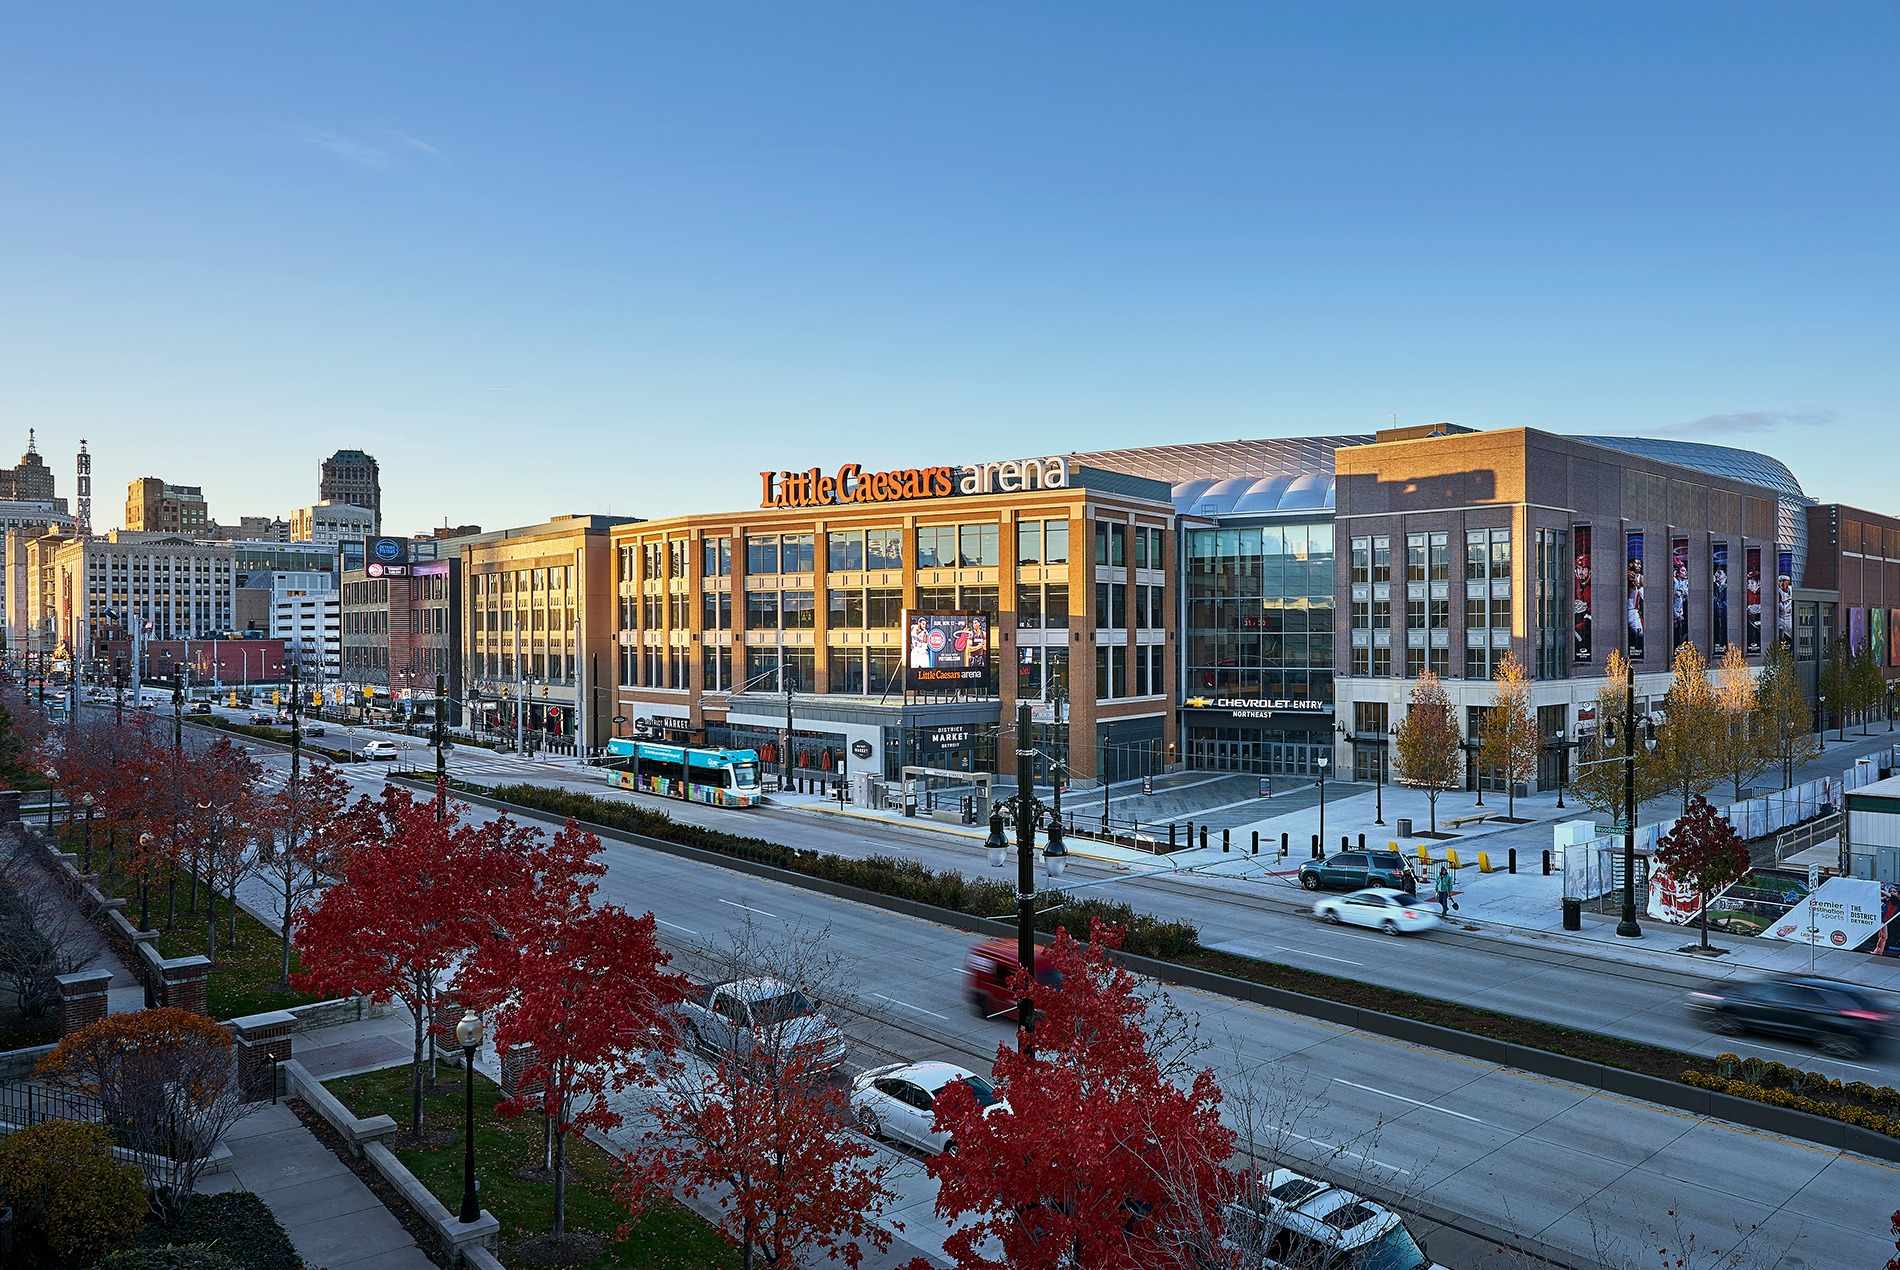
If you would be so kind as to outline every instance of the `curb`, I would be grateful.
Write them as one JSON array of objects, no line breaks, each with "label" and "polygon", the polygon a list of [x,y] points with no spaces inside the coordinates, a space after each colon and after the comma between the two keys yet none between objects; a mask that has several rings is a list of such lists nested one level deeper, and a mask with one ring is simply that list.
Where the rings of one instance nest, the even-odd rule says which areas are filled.
[{"label": "curb", "polygon": [[[1900,1140],[1843,1122],[1583,1060],[1175,964],[1118,952],[1115,957],[1129,968],[1154,979],[1501,1066],[1508,1067],[1704,1117],[1713,1118],[1889,1162],[1900,1163]],[[991,937],[1015,933],[1013,924],[960,913],[686,845],[583,821],[580,826],[604,838],[649,849]],[[555,819],[550,813],[460,790],[455,795],[473,803],[542,820]],[[1048,943],[1053,937],[1037,932],[1038,942]]]}]

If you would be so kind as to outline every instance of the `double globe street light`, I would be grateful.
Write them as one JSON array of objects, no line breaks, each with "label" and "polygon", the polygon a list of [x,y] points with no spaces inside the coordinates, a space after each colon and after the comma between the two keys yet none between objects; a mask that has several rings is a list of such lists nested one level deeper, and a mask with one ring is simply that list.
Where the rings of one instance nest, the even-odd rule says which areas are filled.
[{"label": "double globe street light", "polygon": [[[1015,819],[1018,862],[1018,967],[1033,980],[1035,969],[1034,925],[1036,892],[1034,869],[1035,828],[1038,820],[1049,810],[1034,797],[1032,759],[1045,756],[1027,744],[1032,719],[1029,705],[1020,704],[1016,728],[1017,794],[992,807],[985,846],[990,866],[1000,868],[1006,863],[1009,846],[1004,830],[1006,812]],[[1049,879],[1058,880],[1065,872],[1067,855],[1059,815],[1049,815],[1044,862]],[[1018,1020],[1024,1047],[1033,1028],[1033,1006],[1028,996],[1019,999]]]}]

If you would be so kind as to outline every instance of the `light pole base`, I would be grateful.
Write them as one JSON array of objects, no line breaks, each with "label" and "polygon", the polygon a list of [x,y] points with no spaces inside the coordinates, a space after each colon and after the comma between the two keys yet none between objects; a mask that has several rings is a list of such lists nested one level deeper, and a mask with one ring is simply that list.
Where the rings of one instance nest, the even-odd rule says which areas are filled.
[{"label": "light pole base", "polygon": [[1615,933],[1618,937],[1633,938],[1638,938],[1642,937],[1642,932],[1636,921],[1631,918],[1624,918],[1617,926]]}]

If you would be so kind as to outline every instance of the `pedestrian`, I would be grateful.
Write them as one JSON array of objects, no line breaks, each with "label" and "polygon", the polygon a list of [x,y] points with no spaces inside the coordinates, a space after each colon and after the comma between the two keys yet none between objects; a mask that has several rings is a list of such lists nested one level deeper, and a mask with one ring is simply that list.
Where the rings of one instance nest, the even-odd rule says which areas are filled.
[{"label": "pedestrian", "polygon": [[1441,907],[1441,914],[1448,918],[1451,905],[1451,899],[1454,886],[1453,879],[1446,864],[1441,862],[1438,867],[1434,882],[1435,892]]}]

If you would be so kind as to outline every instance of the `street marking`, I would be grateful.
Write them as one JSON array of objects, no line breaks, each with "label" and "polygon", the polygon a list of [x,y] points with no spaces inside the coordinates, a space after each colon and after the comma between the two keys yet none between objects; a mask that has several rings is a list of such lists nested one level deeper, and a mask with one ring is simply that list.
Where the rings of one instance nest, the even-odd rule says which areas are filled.
[{"label": "street marking", "polygon": [[1284,948],[1283,951],[1293,955],[1301,955],[1357,966],[1363,965],[1362,962],[1317,953],[1302,949],[1290,948]]},{"label": "street marking", "polygon": [[1485,1124],[1483,1120],[1473,1116],[1443,1108],[1436,1105],[1338,1078],[1334,1078],[1334,1083],[1344,1084],[1351,1087],[1408,1103],[1417,1107],[1460,1118],[1474,1123]]},{"label": "street marking", "polygon": [[1752,1042],[1753,1047],[1769,1049],[1810,1061],[1826,1062],[1866,1071],[1879,1070],[1875,1067],[1854,1063],[1817,1053],[1807,1054],[1782,1047],[1758,1042]]},{"label": "street marking", "polygon": [[690,934],[697,935],[698,933],[695,929],[689,928],[655,917],[656,923],[677,930]]},{"label": "street marking", "polygon": [[1288,1130],[1283,1130],[1288,1136],[1345,1156],[1356,1158],[1372,1165],[1407,1176],[1412,1176],[1410,1170],[1387,1164],[1365,1153],[1354,1151],[1339,1145]]},{"label": "street marking", "polygon": [[873,993],[872,995],[898,1006],[907,1009],[939,1019],[948,1021],[948,1017],[936,1012],[918,1007],[881,993]]},{"label": "street marking", "polygon": [[777,915],[735,901],[719,898],[718,902],[776,919]]}]

